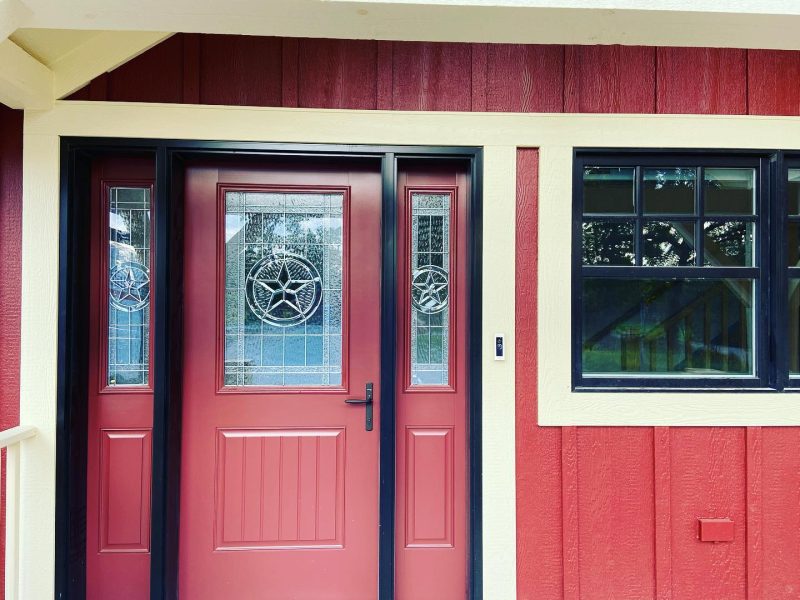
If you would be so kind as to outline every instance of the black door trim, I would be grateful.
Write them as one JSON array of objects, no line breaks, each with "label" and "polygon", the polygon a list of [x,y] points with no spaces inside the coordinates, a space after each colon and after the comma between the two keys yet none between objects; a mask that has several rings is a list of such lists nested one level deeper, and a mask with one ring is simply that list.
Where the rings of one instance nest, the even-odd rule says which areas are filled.
[{"label": "black door trim", "polygon": [[109,155],[145,154],[156,158],[155,246],[166,250],[156,253],[155,284],[161,292],[155,296],[154,393],[151,564],[151,600],[177,599],[181,429],[182,252],[183,166],[185,160],[221,156],[368,157],[381,160],[383,189],[381,329],[382,336],[380,462],[379,600],[394,599],[395,426],[396,246],[396,184],[397,160],[410,158],[468,160],[471,186],[468,215],[471,240],[468,251],[469,395],[469,533],[468,566],[470,599],[482,600],[481,365],[482,304],[482,148],[475,147],[379,146],[64,137],[61,141],[60,233],[56,479],[56,544],[55,587],[57,599],[85,598],[86,586],[87,389],[88,347],[86,343],[89,265],[89,190],[92,159]]}]

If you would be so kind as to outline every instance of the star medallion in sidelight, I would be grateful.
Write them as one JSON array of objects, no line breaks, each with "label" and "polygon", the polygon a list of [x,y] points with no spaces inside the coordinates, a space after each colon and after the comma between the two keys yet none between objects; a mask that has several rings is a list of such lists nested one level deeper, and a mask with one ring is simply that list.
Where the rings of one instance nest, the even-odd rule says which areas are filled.
[{"label": "star medallion in sidelight", "polygon": [[127,262],[114,266],[111,271],[109,281],[109,290],[110,302],[116,309],[129,312],[139,311],[148,305],[150,293],[150,284],[149,269],[140,263],[132,262]]},{"label": "star medallion in sidelight", "polygon": [[254,315],[266,323],[280,327],[289,327],[303,323],[312,316],[319,306],[322,298],[321,278],[315,266],[303,256],[286,252],[279,252],[258,260],[249,271],[246,286],[247,302]]},{"label": "star medallion in sidelight", "polygon": [[443,311],[448,303],[448,273],[441,267],[434,265],[426,265],[414,270],[412,277],[412,304],[418,311],[428,314],[434,314]]}]

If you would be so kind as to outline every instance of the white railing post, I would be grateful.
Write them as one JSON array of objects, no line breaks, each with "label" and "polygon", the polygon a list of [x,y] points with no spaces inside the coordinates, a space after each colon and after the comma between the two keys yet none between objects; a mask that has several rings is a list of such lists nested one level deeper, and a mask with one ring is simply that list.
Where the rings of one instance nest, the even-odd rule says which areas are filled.
[{"label": "white railing post", "polygon": [[36,435],[36,428],[19,426],[0,432],[0,448],[6,448],[6,486],[5,491],[6,513],[5,564],[5,600],[19,600],[19,538],[20,530],[19,513],[20,491],[20,460],[21,442]]},{"label": "white railing post", "polygon": [[5,492],[6,512],[5,565],[5,600],[18,600],[19,548],[19,489],[20,447],[18,443],[10,445],[6,448],[6,488]]}]

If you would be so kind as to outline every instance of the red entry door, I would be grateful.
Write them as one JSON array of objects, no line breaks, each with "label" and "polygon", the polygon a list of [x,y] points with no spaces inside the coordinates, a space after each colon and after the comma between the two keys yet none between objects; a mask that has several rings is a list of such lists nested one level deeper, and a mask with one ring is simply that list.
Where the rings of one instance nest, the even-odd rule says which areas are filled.
[{"label": "red entry door", "polygon": [[[376,599],[378,574],[380,371],[381,179],[379,163],[321,164],[274,159],[270,162],[192,166],[187,169],[185,191],[184,356],[179,586],[181,597],[196,600],[210,598],[343,599]],[[345,401],[366,398],[368,384],[374,384],[372,427],[367,427],[367,406]]]}]

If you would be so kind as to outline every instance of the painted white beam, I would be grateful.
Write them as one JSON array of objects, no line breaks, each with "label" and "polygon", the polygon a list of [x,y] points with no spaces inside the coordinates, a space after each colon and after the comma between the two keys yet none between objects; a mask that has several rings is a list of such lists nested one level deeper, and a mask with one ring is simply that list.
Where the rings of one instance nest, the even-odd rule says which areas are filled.
[{"label": "painted white beam", "polygon": [[53,72],[28,54],[9,39],[0,42],[0,103],[16,109],[46,109],[51,107],[53,103]]},{"label": "painted white beam", "polygon": [[371,39],[526,43],[609,44],[800,49],[800,2],[793,0],[433,0],[372,0],[364,1],[342,0],[71,0],[67,3],[48,0],[24,0],[34,14],[29,27],[44,28],[146,31],[166,31]]},{"label": "painted white beam", "polygon": [[800,14],[800,4],[795,0],[425,0],[421,2],[417,0],[328,0],[336,1],[360,2],[366,4],[386,3],[409,4],[432,4],[458,6],[498,6],[542,8],[591,9],[620,10],[644,10],[706,12],[727,12],[777,14]]},{"label": "painted white beam", "polygon": [[153,32],[114,31],[100,33],[52,63],[51,67],[54,72],[54,98],[62,98],[80,88],[97,76],[114,69],[172,35],[171,33]]},{"label": "painted white beam", "polygon": [[0,40],[4,40],[10,36],[15,30],[26,25],[33,15],[32,11],[19,0],[0,0]]}]

